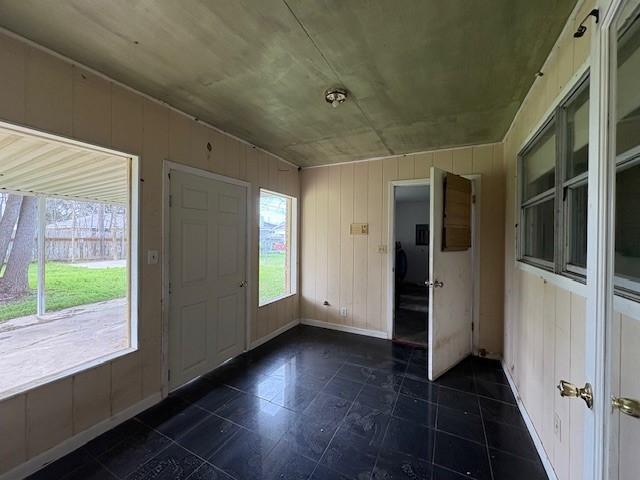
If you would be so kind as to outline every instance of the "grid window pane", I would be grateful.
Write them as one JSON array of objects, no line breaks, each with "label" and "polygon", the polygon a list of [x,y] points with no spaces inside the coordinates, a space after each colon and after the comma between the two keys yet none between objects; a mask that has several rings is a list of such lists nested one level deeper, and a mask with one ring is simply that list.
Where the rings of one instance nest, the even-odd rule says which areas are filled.
[{"label": "grid window pane", "polygon": [[619,155],[632,149],[640,144],[640,88],[638,84],[638,76],[640,72],[640,21],[636,21],[620,40],[618,48],[617,67],[617,101],[616,110],[617,114],[616,135],[616,153]]},{"label": "grid window pane", "polygon": [[587,212],[588,186],[585,184],[580,186],[568,189],[566,201],[567,201],[567,237],[566,248],[567,246],[566,259],[568,264],[584,268],[586,268],[587,263]]},{"label": "grid window pane", "polygon": [[640,202],[640,163],[632,167],[619,170],[616,176],[616,215],[615,238],[615,275],[622,280],[622,286],[630,287],[627,281],[640,282],[640,210],[638,206]]},{"label": "grid window pane", "polygon": [[291,283],[291,226],[292,198],[268,192],[262,191],[260,197],[260,220],[259,281],[259,304],[262,305],[292,293]]},{"label": "grid window pane", "polygon": [[567,147],[566,170],[566,179],[570,179],[588,170],[588,146],[589,124],[589,91],[586,87],[567,108]]},{"label": "grid window pane", "polygon": [[538,204],[524,208],[523,223],[524,232],[523,239],[523,256],[535,258],[550,262],[554,261],[554,226],[555,222],[554,205],[554,199],[551,198]]},{"label": "grid window pane", "polygon": [[537,141],[535,146],[523,157],[523,202],[555,187],[556,140],[555,128],[552,125],[543,136]]}]

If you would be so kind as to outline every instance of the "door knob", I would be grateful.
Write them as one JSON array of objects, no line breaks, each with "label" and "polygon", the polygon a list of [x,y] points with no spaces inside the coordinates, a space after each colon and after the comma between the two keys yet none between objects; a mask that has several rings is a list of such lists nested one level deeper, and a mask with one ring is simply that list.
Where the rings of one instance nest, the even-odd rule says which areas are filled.
[{"label": "door knob", "polygon": [[612,399],[612,404],[613,408],[620,410],[624,414],[631,416],[635,418],[640,418],[640,401],[634,399],[621,397],[618,398],[614,397]]},{"label": "door knob", "polygon": [[433,281],[425,281],[425,285],[429,287],[438,288],[442,288],[444,284],[440,281],[437,280]]},{"label": "door knob", "polygon": [[242,281],[239,286],[242,288],[246,287],[247,285],[247,281]]},{"label": "door knob", "polygon": [[561,380],[557,387],[560,392],[561,397],[578,398],[582,398],[585,402],[588,408],[592,409],[593,403],[593,393],[591,385],[587,382],[583,388],[578,387],[572,383],[562,380]]}]

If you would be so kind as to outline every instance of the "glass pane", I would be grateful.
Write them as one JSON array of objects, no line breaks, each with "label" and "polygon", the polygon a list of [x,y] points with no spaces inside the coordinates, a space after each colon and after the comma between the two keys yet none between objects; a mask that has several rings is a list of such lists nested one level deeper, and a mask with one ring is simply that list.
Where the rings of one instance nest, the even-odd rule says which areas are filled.
[{"label": "glass pane", "polygon": [[619,42],[617,62],[617,98],[616,153],[619,155],[632,149],[640,144],[640,88],[639,84],[640,74],[640,21],[636,20],[634,25],[623,35]]},{"label": "glass pane", "polygon": [[587,184],[568,189],[567,196],[567,264],[586,268],[587,254],[587,211],[588,189]]},{"label": "glass pane", "polygon": [[615,274],[621,280],[620,285],[630,288],[629,281],[640,282],[640,163],[635,166],[618,171],[616,177],[616,216],[615,239]]},{"label": "glass pane", "polygon": [[524,209],[523,240],[523,252],[524,256],[540,259],[551,262],[554,260],[554,225],[555,221],[554,206],[554,199],[552,198],[533,206],[528,207]]},{"label": "glass pane", "polygon": [[[16,330],[24,323],[37,323],[37,283],[38,273],[37,260],[38,248],[37,235],[38,201],[37,197],[5,193],[0,193],[0,333]],[[8,334],[4,343],[9,344],[10,339]],[[0,392],[4,389],[0,380]]]},{"label": "glass pane", "polygon": [[589,112],[589,92],[587,86],[574,100],[567,108],[567,150],[566,179],[570,179],[588,170],[588,146]]},{"label": "glass pane", "polygon": [[523,200],[526,200],[555,187],[556,137],[554,126],[551,126],[547,132],[541,137],[523,159]]},{"label": "glass pane", "polygon": [[127,208],[123,205],[96,202],[74,201],[48,198],[47,205],[45,235],[46,257],[45,279],[46,291],[46,313],[59,312],[66,315],[73,313],[88,328],[98,319],[96,312],[108,313],[113,323],[111,331],[113,338],[122,348],[127,346],[128,330],[126,326],[127,276]]},{"label": "glass pane", "polygon": [[259,277],[259,301],[261,305],[290,293],[289,256],[290,238],[290,205],[291,201],[288,197],[261,191],[260,200],[260,226]]}]

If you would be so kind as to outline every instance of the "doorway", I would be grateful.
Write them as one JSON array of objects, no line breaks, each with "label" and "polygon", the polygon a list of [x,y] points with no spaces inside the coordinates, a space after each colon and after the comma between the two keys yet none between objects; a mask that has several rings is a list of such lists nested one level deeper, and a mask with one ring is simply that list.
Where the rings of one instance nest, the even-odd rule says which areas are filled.
[{"label": "doorway", "polygon": [[169,283],[169,346],[169,389],[172,390],[199,376],[212,370],[244,351],[246,347],[247,275],[247,186],[223,177],[183,167],[169,170],[169,247],[168,251]]},{"label": "doorway", "polygon": [[428,310],[429,296],[426,284],[429,268],[429,200],[430,194],[429,185],[426,183],[414,185],[395,185],[393,190],[394,226],[394,293],[393,316],[393,339],[399,342],[422,346],[426,346],[428,342]]}]

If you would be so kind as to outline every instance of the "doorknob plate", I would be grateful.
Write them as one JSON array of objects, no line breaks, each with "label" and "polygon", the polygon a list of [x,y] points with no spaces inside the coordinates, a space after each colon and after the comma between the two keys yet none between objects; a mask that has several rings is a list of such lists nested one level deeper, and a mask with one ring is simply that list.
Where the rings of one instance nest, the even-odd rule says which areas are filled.
[{"label": "doorknob plate", "polygon": [[585,402],[588,408],[591,409],[593,405],[593,391],[590,383],[586,383],[584,387],[581,388],[567,381],[561,380],[557,387],[560,392],[561,397],[576,398],[582,398]]}]

